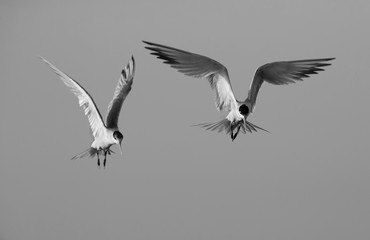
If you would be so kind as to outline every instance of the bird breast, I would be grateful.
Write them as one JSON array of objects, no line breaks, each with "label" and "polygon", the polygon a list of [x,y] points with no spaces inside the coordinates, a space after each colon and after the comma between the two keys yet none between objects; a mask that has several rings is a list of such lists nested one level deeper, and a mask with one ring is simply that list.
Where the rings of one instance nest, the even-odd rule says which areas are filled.
[{"label": "bird breast", "polygon": [[99,150],[100,149],[105,149],[110,147],[111,145],[116,144],[116,141],[113,136],[113,131],[110,129],[106,129],[106,131],[98,137],[97,136],[91,146],[92,147]]},{"label": "bird breast", "polygon": [[227,116],[226,115],[226,119],[227,119],[232,123],[238,122],[243,119],[244,119],[243,115],[240,114],[238,110],[231,110]]}]

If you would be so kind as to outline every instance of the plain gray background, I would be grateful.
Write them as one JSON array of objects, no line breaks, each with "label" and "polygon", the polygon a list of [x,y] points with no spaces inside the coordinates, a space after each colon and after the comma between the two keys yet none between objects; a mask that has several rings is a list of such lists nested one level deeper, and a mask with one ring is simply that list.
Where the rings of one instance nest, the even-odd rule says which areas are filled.
[{"label": "plain gray background", "polygon": [[[0,183],[0,240],[23,239],[232,239],[308,239],[370,239],[370,227],[369,95],[369,1],[198,1],[36,1],[21,1],[5,0],[0,3],[1,152]],[[248,120],[271,131],[241,135],[232,143],[229,136],[190,126],[198,123],[216,121],[224,116],[215,110],[214,95],[206,81],[187,77],[166,66],[149,54],[141,40],[151,41],[206,55],[224,64],[228,68],[236,98],[245,99],[255,68],[270,61],[330,57],[338,58],[326,70],[300,83],[284,86],[262,85],[255,112]],[[119,123],[125,138],[123,143],[124,157],[117,154],[108,157],[106,170],[97,168],[96,159],[68,160],[74,155],[89,147],[92,141],[87,119],[78,105],[77,99],[60,80],[37,56],[43,56],[82,84],[93,97],[104,117],[122,68],[132,53],[135,57],[137,65],[133,88],[123,107]],[[116,145],[111,149],[119,152]]]}]

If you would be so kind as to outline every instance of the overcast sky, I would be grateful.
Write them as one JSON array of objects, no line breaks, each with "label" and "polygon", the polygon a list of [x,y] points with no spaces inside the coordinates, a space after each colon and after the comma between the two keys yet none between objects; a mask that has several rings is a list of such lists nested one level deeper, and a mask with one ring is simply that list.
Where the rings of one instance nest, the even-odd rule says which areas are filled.
[{"label": "overcast sky", "polygon": [[[0,2],[0,80],[1,133],[0,202],[0,240],[30,239],[138,239],[165,240],[212,239],[341,240],[370,238],[370,170],[369,153],[370,115],[369,46],[370,1],[198,1],[71,1],[18,1],[6,0]],[[209,132],[190,125],[218,120],[225,116],[216,110],[212,92],[207,81],[188,77],[161,63],[144,49],[143,39],[208,56],[224,64],[228,69],[235,95],[239,99],[245,99],[255,69],[263,64],[274,61],[334,57],[338,58],[326,70],[299,83],[286,86],[262,85],[255,110],[249,121],[270,131],[239,135],[233,143],[225,133]],[[137,65],[132,91],[124,103],[119,122],[124,137],[122,158],[119,154],[108,156],[106,169],[98,169],[95,159],[68,160],[73,156],[89,147],[92,141],[88,121],[79,107],[77,99],[51,70],[39,58],[40,54],[78,82],[92,95],[104,117],[123,66],[133,54]],[[112,150],[119,153],[118,147],[113,145]]]}]

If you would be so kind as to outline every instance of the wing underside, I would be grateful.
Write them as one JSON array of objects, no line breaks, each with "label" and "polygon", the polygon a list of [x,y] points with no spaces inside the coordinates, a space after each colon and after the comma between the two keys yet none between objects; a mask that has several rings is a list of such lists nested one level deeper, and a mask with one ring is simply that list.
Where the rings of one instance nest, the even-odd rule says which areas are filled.
[{"label": "wing underside", "polygon": [[100,113],[94,101],[87,91],[78,83],[70,77],[57,68],[45,59],[41,57],[40,58],[60,77],[60,78],[66,86],[70,88],[70,89],[77,97],[79,101],[79,104],[84,110],[85,115],[87,115],[93,135],[96,139],[102,132],[105,126]]},{"label": "wing underside", "polygon": [[335,58],[325,58],[321,59],[314,59],[291,61],[286,61],[269,63],[262,66],[257,69],[249,89],[248,96],[247,100],[251,103],[253,109],[256,103],[257,96],[260,88],[263,82],[267,82],[271,84],[278,85],[282,85],[292,83],[299,81],[303,81],[304,78],[308,78],[311,74],[316,74],[321,71],[325,70],[322,68],[332,64],[327,62],[332,60]]},{"label": "wing underside", "polygon": [[134,76],[135,68],[135,62],[133,56],[132,56],[130,60],[123,70],[122,71],[115,90],[113,97],[108,107],[107,115],[106,120],[106,124],[108,128],[118,128],[118,121],[122,105],[127,96],[131,90]]},{"label": "wing underside", "polygon": [[219,111],[235,109],[237,105],[231,85],[226,67],[214,60],[205,56],[189,52],[171,47],[149,42],[142,41],[147,44],[146,48],[152,51],[151,54],[164,61],[164,63],[169,65],[173,68],[186,75],[196,78],[204,78],[208,80],[212,88],[216,94],[216,106]]}]

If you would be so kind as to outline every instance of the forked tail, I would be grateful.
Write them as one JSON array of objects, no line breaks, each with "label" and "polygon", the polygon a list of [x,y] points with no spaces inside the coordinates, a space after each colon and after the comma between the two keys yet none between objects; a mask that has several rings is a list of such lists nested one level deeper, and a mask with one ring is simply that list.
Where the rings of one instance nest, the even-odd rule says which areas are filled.
[{"label": "forked tail", "polygon": [[82,152],[71,158],[71,160],[74,160],[86,157],[87,156],[91,157],[91,158],[95,156],[96,155],[98,151],[94,148],[91,147],[86,150]]},{"label": "forked tail", "polygon": [[199,126],[203,128],[205,128],[205,130],[215,131],[219,132],[226,131],[227,135],[229,133],[231,129],[231,125],[230,121],[226,119],[222,119],[222,120],[216,122],[208,123],[204,123],[192,125],[193,126]]},{"label": "forked tail", "polygon": [[[250,122],[246,121],[242,121],[242,120],[236,123],[232,124],[231,123],[228,119],[223,119],[221,120],[216,122],[210,123],[204,123],[193,125],[194,126],[199,126],[205,128],[205,130],[215,131],[220,132],[225,131],[227,135],[228,134],[232,133],[232,139],[234,135],[235,136],[234,139],[236,136],[240,129],[244,134],[248,132],[252,133],[253,132],[257,132],[258,129],[261,130],[271,133],[269,131],[258,126]],[[237,130],[237,132],[235,135],[231,131]]]},{"label": "forked tail", "polygon": [[[90,147],[90,148],[82,152],[71,158],[71,160],[74,160],[86,157],[87,156],[91,158],[97,155],[98,154],[103,154],[103,151],[105,150],[99,150],[99,151],[94,148]],[[114,153],[113,151],[108,148],[107,151],[108,154]]]}]

